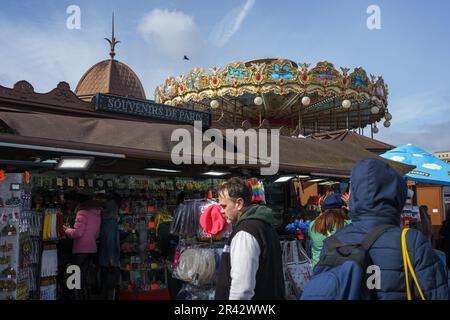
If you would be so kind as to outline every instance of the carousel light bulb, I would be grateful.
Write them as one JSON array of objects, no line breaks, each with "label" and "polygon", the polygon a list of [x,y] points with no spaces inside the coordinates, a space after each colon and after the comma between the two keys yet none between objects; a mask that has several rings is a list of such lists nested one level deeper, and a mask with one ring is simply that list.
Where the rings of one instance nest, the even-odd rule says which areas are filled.
[{"label": "carousel light bulb", "polygon": [[385,117],[386,120],[388,121],[392,120],[392,115],[388,112],[386,112]]},{"label": "carousel light bulb", "polygon": [[375,106],[374,105],[371,109],[371,113],[374,114],[378,114],[380,110],[379,107]]},{"label": "carousel light bulb", "polygon": [[374,127],[373,127],[372,131],[375,135],[376,134],[380,131],[379,130],[376,126]]},{"label": "carousel light bulb", "polygon": [[309,105],[311,101],[309,97],[308,96],[304,96],[306,97],[303,97],[301,101],[304,106],[308,106]]},{"label": "carousel light bulb", "polygon": [[386,128],[390,127],[391,124],[390,121],[386,120],[384,123],[384,125]]},{"label": "carousel light bulb", "polygon": [[263,101],[262,97],[258,96],[257,95],[254,99],[254,104],[260,106],[258,105],[262,105]]},{"label": "carousel light bulb", "polygon": [[342,101],[342,107],[346,109],[347,109],[351,107],[351,101],[347,99],[346,99]]},{"label": "carousel light bulb", "polygon": [[210,103],[210,105],[212,109],[217,109],[219,106],[219,102],[216,100],[212,100]]}]

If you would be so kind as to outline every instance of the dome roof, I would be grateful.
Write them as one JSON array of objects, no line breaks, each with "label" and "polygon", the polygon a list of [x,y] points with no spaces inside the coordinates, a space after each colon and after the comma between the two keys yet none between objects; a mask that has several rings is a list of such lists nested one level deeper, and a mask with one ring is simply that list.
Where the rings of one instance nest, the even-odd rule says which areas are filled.
[{"label": "dome roof", "polygon": [[123,96],[128,96],[140,99],[145,99],[145,92],[140,80],[130,67],[114,59],[109,59],[100,62],[91,67],[81,78],[76,88],[75,93],[81,100],[91,101],[92,97],[97,93],[108,93]]}]

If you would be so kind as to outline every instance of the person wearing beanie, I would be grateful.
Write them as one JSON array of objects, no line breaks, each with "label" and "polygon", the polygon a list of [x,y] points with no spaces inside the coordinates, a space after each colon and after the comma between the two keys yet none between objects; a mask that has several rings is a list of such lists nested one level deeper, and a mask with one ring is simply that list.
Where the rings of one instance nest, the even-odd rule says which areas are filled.
[{"label": "person wearing beanie", "polygon": [[345,226],[351,223],[351,221],[345,219],[346,215],[345,209],[347,204],[342,199],[342,195],[337,193],[331,193],[322,200],[322,213],[310,224],[309,231],[309,235],[311,240],[312,260],[313,269],[318,262],[323,246],[323,241],[332,235]]},{"label": "person wearing beanie", "polygon": [[238,178],[231,178],[220,187],[218,194],[222,213],[228,222],[234,225],[233,231],[223,251],[216,289],[215,298],[219,300],[275,300],[284,299],[285,292],[280,241],[273,224],[273,217],[272,210],[262,205],[252,205],[252,191],[247,182]]}]

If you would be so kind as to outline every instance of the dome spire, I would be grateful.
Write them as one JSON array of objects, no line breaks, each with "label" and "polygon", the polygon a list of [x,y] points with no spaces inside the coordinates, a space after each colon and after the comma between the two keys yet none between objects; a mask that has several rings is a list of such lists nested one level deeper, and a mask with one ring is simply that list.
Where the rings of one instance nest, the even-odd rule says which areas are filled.
[{"label": "dome spire", "polygon": [[114,59],[115,53],[115,48],[116,44],[120,43],[120,41],[116,41],[115,34],[115,30],[114,15],[114,11],[112,14],[112,35],[111,39],[105,38],[105,40],[107,40],[109,42],[111,51],[110,52],[111,59]]}]

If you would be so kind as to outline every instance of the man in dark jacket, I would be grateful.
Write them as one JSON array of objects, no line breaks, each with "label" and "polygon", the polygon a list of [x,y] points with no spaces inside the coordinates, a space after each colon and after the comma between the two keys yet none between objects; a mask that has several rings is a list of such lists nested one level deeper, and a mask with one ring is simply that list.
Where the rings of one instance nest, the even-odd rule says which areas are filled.
[{"label": "man in dark jacket", "polygon": [[[352,223],[339,231],[335,235],[341,243],[361,243],[364,237],[376,227],[382,224],[400,225],[400,216],[407,194],[406,180],[387,164],[377,159],[368,159],[360,161],[353,167],[350,180],[351,184],[351,189],[349,205]],[[406,286],[401,247],[401,227],[390,229],[380,236],[369,251],[373,264],[379,266],[381,272],[380,289],[376,291],[378,299],[406,299]],[[448,274],[439,258],[433,250],[429,241],[421,232],[412,229],[407,232],[407,242],[409,255],[419,283],[427,300],[432,299],[449,299]],[[414,290],[414,298],[420,299],[419,293],[413,284]],[[410,283],[414,283],[410,275]]]},{"label": "man in dark jacket", "polygon": [[218,282],[216,288],[216,299],[225,300],[241,300],[284,299],[284,284],[280,243],[278,236],[273,226],[273,217],[271,209],[264,206],[251,204],[252,191],[246,182],[238,178],[232,178],[222,185],[219,191],[219,199],[222,211],[228,222],[234,224],[234,229],[223,251]]}]

